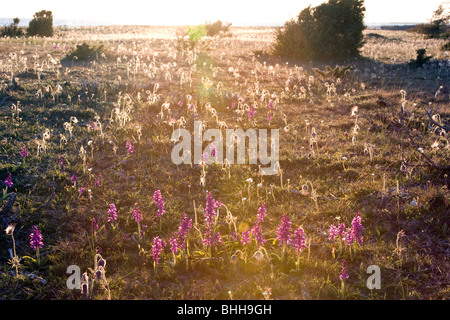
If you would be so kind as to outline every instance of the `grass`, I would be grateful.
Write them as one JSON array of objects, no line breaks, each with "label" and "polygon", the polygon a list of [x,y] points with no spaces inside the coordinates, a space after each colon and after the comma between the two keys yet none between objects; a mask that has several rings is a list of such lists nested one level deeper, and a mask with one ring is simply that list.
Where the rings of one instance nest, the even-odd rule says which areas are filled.
[{"label": "grass", "polygon": [[[341,260],[345,258],[349,276],[345,283],[345,299],[448,299],[449,147],[439,127],[448,127],[448,88],[438,89],[449,81],[449,65],[438,40],[426,40],[412,33],[370,30],[360,59],[337,63],[355,68],[342,79],[321,80],[313,70],[335,66],[336,62],[303,63],[267,55],[274,34],[271,28],[232,28],[233,38],[211,39],[207,50],[178,52],[175,48],[177,28],[166,27],[91,27],[58,29],[52,39],[0,39],[1,62],[0,121],[0,181],[12,174],[16,199],[11,212],[1,211],[4,230],[11,221],[17,223],[14,233],[17,254],[21,259],[18,278],[9,262],[12,236],[0,233],[1,298],[14,299],[230,299],[256,299],[341,299],[340,284]],[[204,186],[200,184],[203,168],[197,165],[174,165],[171,159],[172,131],[182,125],[192,133],[195,119],[204,121],[207,128],[217,128],[216,118],[204,106],[209,102],[229,128],[280,128],[280,174],[260,177],[258,165],[233,165],[207,164]],[[68,265],[78,265],[82,273],[95,268],[94,257],[98,251],[107,262],[102,283],[96,281],[87,298],[66,286]],[[308,247],[301,252],[298,269],[293,248],[289,247],[285,260],[276,236],[282,215],[287,214],[294,229],[303,225]],[[364,243],[349,248],[336,242],[334,258],[328,235],[330,225],[342,223],[349,227],[357,212],[361,213]],[[204,213],[208,191],[223,202],[213,231],[221,233],[222,245],[210,250],[200,242],[205,235]],[[261,226],[266,241],[262,250],[253,238],[249,245],[233,240],[233,232],[241,233],[255,224],[257,211],[264,202],[268,213]],[[185,212],[195,225],[188,233],[188,250],[172,256],[169,240],[175,233]],[[89,61],[62,60],[81,41],[95,47],[103,45],[103,54]],[[28,244],[32,225],[38,225],[44,239],[40,264],[24,256],[36,256]],[[427,53],[437,58],[421,68],[408,68],[408,62],[427,41]],[[368,266],[380,266],[382,283],[379,291],[366,288]],[[152,253],[153,240],[157,235],[167,242],[156,270]],[[166,212],[159,220],[152,197],[155,190],[161,190]],[[106,220],[111,202],[117,206],[118,221],[115,226]],[[139,205],[142,215],[140,239],[131,211]],[[256,105],[255,119],[235,108]],[[436,123],[427,116],[430,106],[440,117]],[[19,154],[23,143],[30,154],[25,160]],[[99,229],[94,232],[92,218],[98,218]],[[131,154],[125,145],[128,140],[135,148]],[[359,110],[353,117],[350,110],[357,104]],[[310,143],[314,127],[316,142]],[[78,178],[75,184],[71,179],[75,172]],[[13,113],[13,104],[22,111]],[[270,125],[266,115],[272,113]]]}]

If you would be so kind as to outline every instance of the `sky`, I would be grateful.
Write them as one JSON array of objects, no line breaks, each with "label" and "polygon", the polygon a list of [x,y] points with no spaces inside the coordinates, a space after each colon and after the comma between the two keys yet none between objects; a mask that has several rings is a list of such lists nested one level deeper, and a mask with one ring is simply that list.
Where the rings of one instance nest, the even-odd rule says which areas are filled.
[{"label": "sky", "polygon": [[[0,14],[1,18],[11,18],[18,17],[23,19],[31,18],[35,12],[46,9],[53,12],[54,19],[84,20],[95,20],[111,24],[166,25],[191,25],[220,20],[231,23],[235,26],[262,25],[283,25],[285,21],[296,17],[300,11],[309,5],[315,6],[326,1],[322,0],[185,0],[128,0],[124,1],[86,0],[65,1],[45,0],[22,0],[18,1],[7,1],[3,4]],[[365,0],[365,20],[367,24],[373,23],[404,22],[427,22],[431,17],[433,12],[444,0]]]}]

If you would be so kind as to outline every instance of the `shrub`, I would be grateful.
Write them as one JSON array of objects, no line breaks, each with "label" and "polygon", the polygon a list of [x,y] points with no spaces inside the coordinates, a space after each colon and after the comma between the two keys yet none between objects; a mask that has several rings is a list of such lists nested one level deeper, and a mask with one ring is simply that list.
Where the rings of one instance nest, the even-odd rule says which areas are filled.
[{"label": "shrub", "polygon": [[450,40],[446,42],[441,48],[442,51],[449,51],[450,49]]},{"label": "shrub", "polygon": [[99,53],[100,55],[103,48],[103,44],[97,47],[91,47],[86,43],[82,43],[84,44],[78,45],[75,47],[77,48],[67,55],[67,58],[75,58],[75,56],[77,60],[85,60],[98,56]]},{"label": "shrub", "polygon": [[442,3],[433,13],[430,23],[426,24],[420,24],[416,26],[415,31],[419,33],[423,34],[428,38],[447,38],[449,35],[447,31],[447,24],[450,20],[450,13],[448,13],[448,8],[445,8]]},{"label": "shrub", "polygon": [[15,18],[14,17],[13,22],[10,26],[6,26],[1,34],[2,37],[20,37],[24,35],[24,34],[21,28],[18,27],[20,20],[19,18]]},{"label": "shrub", "polygon": [[331,0],[314,8],[308,7],[300,12],[296,20],[293,19],[285,23],[284,28],[279,29],[276,33],[276,39],[273,49],[274,53],[282,56],[307,60],[320,59],[324,59],[347,58],[359,55],[359,50],[362,46],[364,37],[362,32],[365,28],[363,21],[365,8],[364,9],[363,0]]},{"label": "shrub", "polygon": [[337,66],[333,69],[332,67],[328,66],[325,67],[325,70],[321,70],[316,68],[313,69],[314,73],[318,75],[320,79],[325,80],[341,79],[345,77],[350,71],[355,69],[352,66],[348,65],[344,67]]},{"label": "shrub", "polygon": [[441,28],[439,25],[432,23],[428,24],[420,24],[415,27],[414,31],[418,33],[423,34],[428,38],[431,39],[435,38],[439,38],[441,33]]},{"label": "shrub", "polygon": [[420,67],[427,62],[433,57],[431,56],[426,56],[426,49],[422,48],[423,49],[419,49],[415,52],[417,53],[417,58],[414,60],[410,60],[409,65],[413,67]]},{"label": "shrub", "polygon": [[176,49],[180,51],[187,50],[192,50],[196,47],[198,47],[202,40],[207,34],[207,30],[205,25],[198,25],[194,26],[189,26],[184,33],[177,36],[177,40],[175,44]]},{"label": "shrub", "polygon": [[202,25],[197,25],[199,26],[189,26],[187,30],[187,34],[189,38],[193,43],[198,43],[205,35],[206,37],[207,31],[206,26]]},{"label": "shrub", "polygon": [[207,23],[205,24],[206,30],[206,34],[211,37],[218,36],[228,36],[230,35],[229,30],[231,23],[225,24],[221,22],[223,21],[217,20],[216,22],[212,23]]},{"label": "shrub", "polygon": [[31,36],[51,37],[53,34],[53,16],[51,11],[43,10],[35,13],[32,20],[29,22],[29,26],[27,32],[28,35]]}]

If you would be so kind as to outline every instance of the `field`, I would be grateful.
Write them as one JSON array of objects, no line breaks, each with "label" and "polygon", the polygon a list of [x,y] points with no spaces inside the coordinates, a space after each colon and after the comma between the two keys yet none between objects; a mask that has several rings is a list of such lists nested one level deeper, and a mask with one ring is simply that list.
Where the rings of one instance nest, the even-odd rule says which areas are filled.
[{"label": "field", "polygon": [[[445,40],[429,40],[411,32],[367,30],[361,58],[349,61],[299,62],[270,55],[274,29],[231,27],[232,37],[203,39],[194,49],[179,49],[181,27],[58,27],[53,38],[0,39],[0,178],[3,191],[0,244],[0,299],[286,299],[449,299],[449,230],[450,218],[449,167],[450,61],[447,53],[440,49]],[[274,175],[260,175],[266,164],[222,164],[203,141],[203,162],[173,164],[174,130],[186,128],[193,136],[195,122],[202,121],[203,129],[220,129],[224,136],[227,129],[279,129],[279,158]],[[87,60],[66,56],[83,42],[92,47],[104,46],[95,56]],[[419,68],[408,64],[422,47],[435,58]],[[81,279],[81,290],[67,287],[67,283]],[[367,279],[377,287],[367,287]]]}]

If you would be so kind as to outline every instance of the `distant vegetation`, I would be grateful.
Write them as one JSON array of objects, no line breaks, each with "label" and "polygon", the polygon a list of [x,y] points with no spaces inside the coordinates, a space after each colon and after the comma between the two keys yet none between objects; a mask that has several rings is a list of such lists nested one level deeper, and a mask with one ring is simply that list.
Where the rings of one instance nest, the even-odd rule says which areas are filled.
[{"label": "distant vegetation", "polygon": [[276,34],[276,41],[273,48],[275,54],[282,56],[307,60],[312,60],[342,58],[346,58],[359,55],[359,50],[363,44],[363,31],[365,28],[363,21],[365,8],[362,0],[331,0],[313,8],[310,6],[301,11],[296,20],[293,19],[285,23],[284,28],[278,30]]},{"label": "distant vegetation", "polygon": [[18,26],[20,19],[19,18],[15,18],[14,17],[13,22],[10,26],[6,26],[2,32],[1,35],[3,37],[20,37],[24,35],[24,34],[23,30],[19,27]]},{"label": "distant vegetation", "polygon": [[175,46],[178,51],[191,50],[198,46],[200,42],[206,35],[207,31],[205,25],[198,25],[196,26],[189,26],[183,33],[178,35],[177,40]]},{"label": "distant vegetation", "polygon": [[229,29],[232,24],[230,23],[225,23],[225,24],[220,20],[215,21],[217,22],[211,23],[207,23],[205,24],[206,30],[207,35],[211,37],[216,36],[230,36],[231,34],[229,31]]},{"label": "distant vegetation", "polygon": [[430,23],[426,24],[420,24],[416,26],[415,31],[419,33],[424,34],[427,38],[432,39],[442,38],[447,39],[450,35],[450,30],[447,25],[450,20],[450,14],[448,8],[442,4],[441,3],[437,9],[434,12],[432,17]]},{"label": "distant vegetation", "polygon": [[28,35],[30,36],[51,37],[53,34],[53,16],[51,11],[43,10],[35,13],[32,20],[29,22],[29,26],[27,32]]},{"label": "distant vegetation", "polygon": [[[26,31],[26,35],[28,36],[51,37],[53,34],[53,16],[51,11],[43,10],[35,13],[32,20],[29,22],[29,26]],[[18,26],[21,19],[17,18],[13,18],[13,23],[8,26],[4,27],[4,28],[0,35],[2,37],[21,37],[25,35],[25,32]]]},{"label": "distant vegetation", "polygon": [[176,46],[177,50],[182,51],[188,49],[192,50],[196,47],[199,47],[201,43],[205,49],[207,47],[207,43],[203,41],[205,37],[224,37],[231,36],[229,30],[231,23],[224,24],[222,21],[218,20],[213,23],[208,22],[204,24],[189,26],[184,33],[180,34],[176,42]]},{"label": "distant vegetation", "polygon": [[380,27],[381,30],[401,31],[410,30],[414,30],[416,26],[417,25],[385,25]]}]

